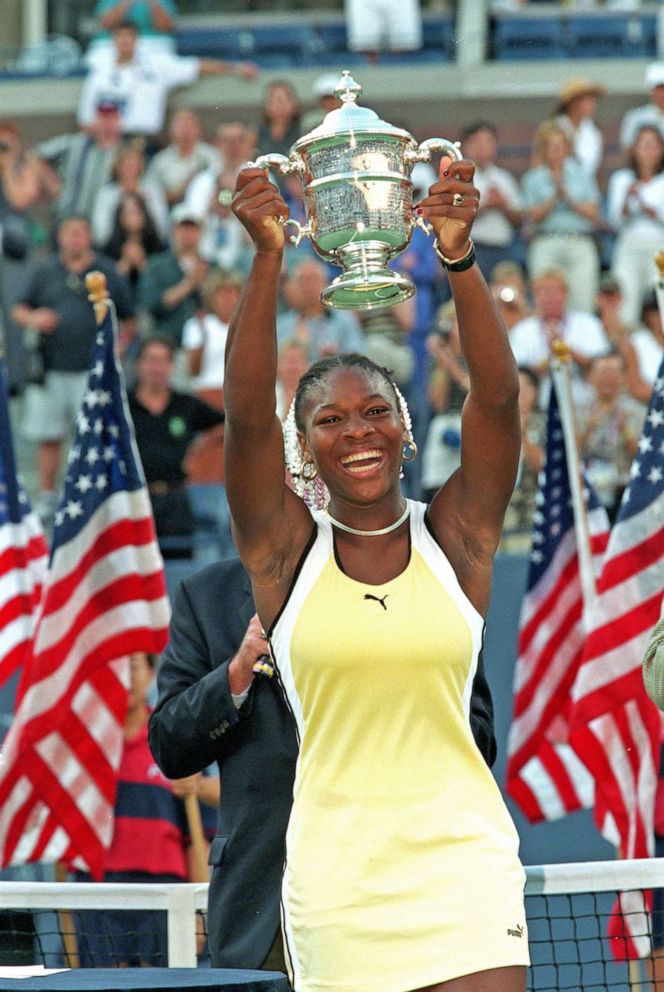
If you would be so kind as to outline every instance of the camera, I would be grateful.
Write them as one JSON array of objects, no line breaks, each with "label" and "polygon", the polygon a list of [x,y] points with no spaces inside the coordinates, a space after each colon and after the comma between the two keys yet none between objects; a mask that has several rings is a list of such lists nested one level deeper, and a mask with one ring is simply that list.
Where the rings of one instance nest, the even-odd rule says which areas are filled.
[{"label": "camera", "polygon": [[515,290],[510,286],[503,286],[499,291],[498,296],[501,302],[508,304],[515,303],[517,300],[517,295]]}]

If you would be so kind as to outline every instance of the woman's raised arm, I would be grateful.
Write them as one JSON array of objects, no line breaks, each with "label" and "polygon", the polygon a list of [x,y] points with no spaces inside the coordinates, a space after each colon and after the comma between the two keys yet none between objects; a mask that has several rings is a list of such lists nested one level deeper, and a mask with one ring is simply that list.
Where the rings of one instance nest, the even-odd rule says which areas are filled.
[{"label": "woman's raised arm", "polygon": [[464,263],[463,259],[471,246],[470,235],[480,196],[473,184],[474,166],[468,161],[452,163],[443,159],[440,180],[422,203],[423,212],[434,228],[440,252],[447,258],[448,273],[457,315],[461,344],[468,368],[470,387],[462,413],[461,467],[435,496],[430,509],[430,522],[468,596],[482,612],[488,604],[489,585],[487,577],[500,535],[505,510],[513,491],[520,453],[520,427],[518,407],[518,374],[504,325],[478,265]]},{"label": "woman's raised arm", "polygon": [[[278,219],[289,216],[286,204],[263,170],[247,167],[239,173],[232,209],[252,238],[255,248],[253,263],[236,311],[231,321],[226,348],[224,394],[226,416],[224,449],[226,486],[239,553],[255,584],[268,582],[271,576],[287,577],[297,561],[311,532],[312,519],[304,503],[285,485],[285,465],[282,426],[276,414],[276,315],[285,232]],[[260,613],[263,623],[272,609],[268,607]]]}]

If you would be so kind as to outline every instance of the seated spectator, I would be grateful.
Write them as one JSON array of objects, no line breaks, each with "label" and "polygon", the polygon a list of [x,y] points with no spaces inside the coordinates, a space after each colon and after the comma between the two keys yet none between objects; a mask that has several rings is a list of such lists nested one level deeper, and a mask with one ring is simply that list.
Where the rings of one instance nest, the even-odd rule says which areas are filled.
[{"label": "seated spectator", "polygon": [[595,180],[603,159],[604,141],[602,133],[595,121],[598,98],[606,94],[606,88],[581,79],[574,79],[567,82],[560,91],[558,106],[556,110],[555,122],[564,130],[570,142],[573,155],[591,177]]},{"label": "seated spectator", "polygon": [[489,285],[508,332],[520,321],[530,314],[531,310],[528,299],[528,293],[527,284],[521,267],[518,263],[510,262],[501,262],[492,271]]},{"label": "seated spectator", "polygon": [[279,344],[295,339],[307,348],[310,364],[320,358],[344,352],[356,352],[365,353],[365,343],[358,319],[351,311],[329,309],[321,303],[320,295],[328,282],[327,272],[323,263],[315,259],[307,259],[299,264],[288,279],[285,292],[289,308],[277,318],[277,336]]},{"label": "seated spectator", "polygon": [[212,145],[201,140],[201,127],[199,117],[192,111],[185,108],[176,112],[172,118],[169,131],[170,143],[151,159],[146,178],[159,185],[170,207],[182,200],[191,181],[197,174],[207,169],[220,170],[222,161],[221,153]]},{"label": "seated spectator", "polygon": [[[441,292],[449,294],[449,285],[437,258],[431,250],[431,238],[419,226],[414,228],[410,242],[407,247],[393,262],[393,268],[409,277],[417,289],[414,298],[414,320],[408,337],[415,361],[412,379],[412,388],[406,397],[411,414],[414,432],[417,438],[419,427],[428,420],[428,405],[426,401],[426,388],[428,372],[428,355],[427,340],[434,323],[436,308]],[[411,176],[413,187],[413,202],[416,203],[427,195],[429,189],[437,180],[436,174],[429,163],[416,163]],[[411,473],[416,467],[417,461],[411,464]]]},{"label": "seated spectator", "polygon": [[95,244],[102,245],[110,240],[117,211],[122,199],[130,195],[139,195],[159,238],[165,240],[168,230],[168,210],[163,192],[159,186],[145,177],[145,156],[140,148],[130,145],[120,152],[115,163],[113,180],[100,188],[94,200],[91,222]]},{"label": "seated spectator", "polygon": [[202,297],[203,309],[187,320],[183,327],[182,346],[185,352],[191,377],[191,387],[201,399],[218,409],[223,410],[223,385],[224,357],[229,325],[234,310],[238,302],[243,280],[235,273],[216,270],[208,275],[202,287]]},{"label": "seated spectator", "polygon": [[617,514],[624,489],[629,481],[630,468],[636,451],[646,409],[627,396],[625,388],[625,366],[620,354],[613,352],[593,359],[588,377],[592,392],[586,403],[576,407],[579,454],[585,465],[588,476],[612,523]]},{"label": "seated spectator", "polygon": [[120,111],[120,129],[124,136],[140,136],[149,143],[154,142],[164,126],[167,101],[170,92],[177,87],[191,84],[202,76],[232,74],[247,80],[254,79],[258,72],[253,64],[245,62],[234,62],[178,56],[166,53],[138,53],[137,48],[138,33],[135,25],[123,21],[113,28],[113,51],[109,59],[105,59],[91,69],[82,87],[78,109],[78,123],[85,127],[91,123],[100,104],[110,102],[116,103]]},{"label": "seated spectator", "polygon": [[[289,154],[291,146],[302,136],[301,111],[299,100],[291,83],[285,80],[279,79],[271,81],[265,91],[263,102],[263,118],[258,131],[257,146],[260,154],[273,153]],[[279,174],[278,179],[284,178]]]},{"label": "seated spectator", "polygon": [[184,200],[188,209],[201,219],[203,231],[201,241],[201,253],[206,260],[225,270],[248,271],[251,254],[248,236],[231,211],[230,206],[238,172],[243,165],[255,156],[256,131],[241,122],[231,122],[220,125],[216,133],[215,146],[221,158],[221,166],[209,168],[197,174],[187,188]]},{"label": "seated spectator", "polygon": [[542,273],[531,281],[534,306],[534,313],[515,324],[510,333],[510,343],[518,366],[530,368],[540,379],[540,405],[544,410],[547,406],[550,386],[548,372],[553,343],[557,340],[565,341],[571,351],[572,363],[572,387],[576,402],[588,397],[588,386],[585,379],[593,358],[608,353],[610,346],[597,315],[570,309],[568,302],[568,289],[567,280],[563,272],[554,269]]},{"label": "seated spectator", "polygon": [[564,130],[556,122],[546,121],[538,127],[533,144],[533,165],[522,177],[524,203],[532,228],[532,239],[526,254],[530,279],[551,268],[558,268],[567,276],[571,306],[576,310],[591,312],[595,303],[600,271],[600,261],[594,235],[599,219],[599,191],[595,182],[571,154],[571,145]]},{"label": "seated spectator", "polygon": [[644,299],[641,314],[641,326],[631,334],[630,340],[636,359],[634,372],[628,379],[629,391],[636,400],[647,405],[650,401],[654,384],[664,357],[664,333],[661,312],[654,292]]},{"label": "seated spectator", "polygon": [[656,127],[646,126],[638,131],[628,154],[628,165],[610,175],[607,194],[607,213],[609,222],[617,233],[613,253],[611,269],[622,289],[622,318],[632,328],[637,325],[644,297],[655,285],[659,273],[653,257],[664,246],[664,136]]},{"label": "seated spectator", "polygon": [[[5,238],[8,242],[15,237],[16,241],[22,241],[27,251],[31,240],[29,231],[23,236],[13,229],[12,220],[16,215],[22,215],[37,203],[53,201],[59,192],[60,185],[56,175],[40,157],[24,148],[18,127],[13,121],[5,120],[0,122],[0,214]],[[17,247],[15,254],[20,254]]]},{"label": "seated spectator", "polygon": [[56,226],[61,219],[74,214],[90,218],[95,197],[99,189],[112,179],[113,169],[123,143],[120,127],[120,115],[117,103],[101,101],[97,106],[90,124],[79,132],[60,135],[39,144],[34,151],[40,158],[56,169],[60,182],[60,191],[54,205],[54,222]]},{"label": "seated spectator", "polygon": [[596,310],[606,335],[613,349],[620,351],[623,342],[629,340],[631,329],[624,321],[621,314],[622,308],[622,291],[620,282],[610,273],[605,273],[601,278],[598,292]]},{"label": "seated spectator", "polygon": [[[220,794],[218,777],[196,776],[173,783],[164,777],[155,763],[148,745],[148,723],[151,710],[148,704],[148,694],[156,667],[156,656],[137,652],[129,657],[129,694],[124,730],[124,746],[119,768],[112,841],[105,858],[104,882],[143,883],[201,881],[191,875],[189,848],[191,834],[183,801],[174,795],[176,787],[180,796],[200,792],[205,833],[214,837],[214,807]],[[143,910],[117,910],[108,912],[82,911],[74,913],[78,949],[81,967],[165,967],[169,963],[166,912]],[[91,882],[89,874],[77,871],[76,881]]]},{"label": "seated spectator", "polygon": [[366,54],[370,61],[378,61],[380,51],[398,52],[418,51],[422,46],[422,20],[419,0],[345,0],[345,17],[349,50]]},{"label": "seated spectator", "polygon": [[391,307],[379,308],[372,310],[359,310],[357,315],[364,339],[364,353],[377,364],[390,370],[394,381],[404,393],[408,392],[414,371],[415,359],[411,342],[415,319],[415,298],[411,297]]},{"label": "seated spectator", "polygon": [[521,451],[519,469],[514,491],[506,512],[499,548],[503,553],[518,554],[528,554],[531,546],[533,524],[538,488],[538,477],[544,462],[544,448],[546,432],[546,415],[538,407],[539,380],[529,368],[519,368],[519,407],[521,430]]},{"label": "seated spectator", "polygon": [[645,77],[645,84],[650,92],[650,103],[627,111],[623,118],[620,128],[620,146],[626,151],[632,146],[639,130],[645,126],[656,127],[664,136],[664,62],[655,62],[648,66]]},{"label": "seated spectator", "polygon": [[[210,185],[207,180],[212,175],[210,170],[193,181],[182,204],[200,219],[202,231],[200,245],[200,255],[212,265],[224,270],[233,270],[245,274],[249,271],[251,257],[251,243],[245,230],[231,210],[232,192],[235,180],[232,174],[224,172],[218,173]],[[202,191],[207,191],[208,201],[203,204],[201,200]]]},{"label": "seated spectator", "polygon": [[515,240],[522,218],[522,199],[519,184],[509,171],[495,164],[498,151],[497,132],[493,125],[485,121],[479,121],[464,129],[461,138],[461,145],[464,155],[474,161],[476,166],[474,182],[481,195],[477,217],[473,227],[473,238],[480,267],[488,281],[494,267],[501,262],[515,259]]},{"label": "seated spectator", "polygon": [[[135,429],[137,443],[150,495],[159,545],[165,560],[190,562],[194,554],[195,521],[186,487],[185,457],[192,441],[199,432],[222,429],[223,414],[194,396],[173,390],[171,381],[174,370],[174,347],[169,337],[151,336],[142,341],[136,364],[136,386],[129,394],[129,406]],[[173,574],[167,567],[167,581],[171,592]],[[179,568],[175,574],[181,575]]]},{"label": "seated spectator", "polygon": [[298,340],[288,340],[281,344],[278,351],[276,388],[277,396],[277,414],[280,420],[285,421],[296,393],[299,380],[309,367],[308,348]]},{"label": "seated spectator", "polygon": [[331,111],[337,109],[341,106],[341,101],[336,95],[340,77],[339,73],[327,72],[315,78],[312,87],[312,94],[316,101],[316,106],[306,113],[302,119],[302,133],[306,134],[321,124],[326,115]]},{"label": "seated spectator", "polygon": [[40,239],[40,229],[33,210],[38,204],[54,200],[59,190],[59,180],[49,166],[34,154],[24,149],[18,127],[12,120],[0,121],[0,237],[1,253],[0,278],[0,297],[5,315],[4,341],[10,389],[19,390],[30,376],[30,356],[22,330],[6,316],[25,290],[34,251]]},{"label": "seated spectator", "polygon": [[128,193],[123,195],[116,209],[111,235],[106,243],[102,246],[105,253],[116,261],[116,270],[128,280],[136,300],[140,278],[146,267],[149,257],[164,250],[166,245],[157,232],[156,227],[141,195],[137,193]]},{"label": "seated spectator", "polygon": [[440,487],[460,465],[461,429],[461,411],[469,389],[468,370],[461,348],[456,312],[453,301],[448,301],[438,309],[434,331],[427,340],[432,363],[428,388],[428,395],[432,414],[423,448],[421,485],[423,490],[423,499],[428,502]]},{"label": "seated spectator", "polygon": [[176,347],[180,347],[184,323],[202,307],[201,290],[209,269],[209,263],[200,255],[201,224],[200,217],[193,213],[182,203],[175,206],[171,212],[171,234],[172,246],[164,252],[151,256],[139,282],[139,299],[142,305],[151,316],[157,333],[170,337]]},{"label": "seated spectator", "polygon": [[644,299],[641,315],[641,326],[633,332],[622,320],[620,314],[622,295],[620,284],[608,272],[602,279],[598,296],[598,314],[612,349],[619,353],[624,364],[627,393],[637,402],[647,406],[651,399],[652,391],[664,354],[664,336],[658,302],[654,292]]},{"label": "seated spectator", "polygon": [[256,156],[256,131],[241,121],[233,121],[219,125],[213,142],[221,160],[219,166],[213,166],[195,176],[186,190],[185,203],[202,217],[208,209],[213,197],[223,189],[232,195],[238,173],[244,165]]},{"label": "seated spectator", "polygon": [[[230,319],[239,299],[243,280],[233,272],[212,271],[203,284],[202,293],[203,309],[185,323],[183,330],[183,349],[186,356],[191,380],[190,384],[197,397],[216,409],[223,411],[223,388],[224,354]],[[235,554],[230,525],[230,513],[224,485],[223,458],[223,428],[198,434],[192,441],[188,449],[184,465],[187,476],[187,489],[195,521],[194,548],[197,566]]]},{"label": "seated spectator", "polygon": [[51,525],[57,501],[57,482],[60,472],[62,444],[71,437],[86,387],[91,350],[97,334],[97,326],[85,284],[85,277],[90,271],[101,270],[106,277],[109,294],[115,303],[120,322],[120,345],[122,350],[135,334],[134,310],[128,285],[116,271],[111,260],[94,252],[88,219],[74,216],[61,221],[56,231],[57,251],[34,268],[27,286],[13,310],[13,317],[22,328],[36,330],[39,335],[39,349],[44,369],[42,381],[33,383],[26,392],[23,430],[26,438],[37,444],[37,465],[40,493],[36,508],[45,523]]}]

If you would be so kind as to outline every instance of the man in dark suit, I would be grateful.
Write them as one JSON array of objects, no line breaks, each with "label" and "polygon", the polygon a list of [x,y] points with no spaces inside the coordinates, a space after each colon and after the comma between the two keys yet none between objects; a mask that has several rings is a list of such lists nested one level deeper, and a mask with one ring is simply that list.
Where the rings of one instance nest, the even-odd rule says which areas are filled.
[{"label": "man in dark suit", "polygon": [[[213,967],[285,969],[279,930],[279,905],[285,834],[290,811],[297,749],[295,726],[275,678],[265,674],[253,674],[253,666],[268,651],[255,612],[249,579],[239,559],[215,563],[182,582],[176,593],[168,643],[158,673],[158,701],[149,723],[149,742],[156,761],[167,776],[178,779],[198,772],[216,760],[222,780],[217,834],[210,849],[211,876],[208,919],[208,941]],[[495,761],[496,748],[493,727],[493,704],[480,657],[471,699],[471,727],[478,746],[489,766]],[[251,681],[248,694],[236,689]]]}]

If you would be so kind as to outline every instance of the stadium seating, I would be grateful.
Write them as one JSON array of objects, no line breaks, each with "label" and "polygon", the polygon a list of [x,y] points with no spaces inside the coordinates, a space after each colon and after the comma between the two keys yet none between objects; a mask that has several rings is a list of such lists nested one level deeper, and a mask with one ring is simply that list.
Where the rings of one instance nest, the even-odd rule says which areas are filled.
[{"label": "stadium seating", "polygon": [[572,58],[642,57],[648,54],[642,23],[638,16],[629,14],[608,16],[604,10],[600,16],[590,16],[577,15],[566,19],[568,56]]},{"label": "stadium seating", "polygon": [[497,60],[540,60],[563,59],[567,57],[561,22],[558,17],[510,15],[501,15],[494,23],[492,35],[492,55]]},{"label": "stadium seating", "polygon": [[656,56],[656,14],[650,12],[628,11],[615,11],[587,12],[559,8],[545,14],[541,9],[530,13],[502,13],[495,16],[492,23],[490,53],[497,60],[532,60],[594,58],[651,58]]}]

